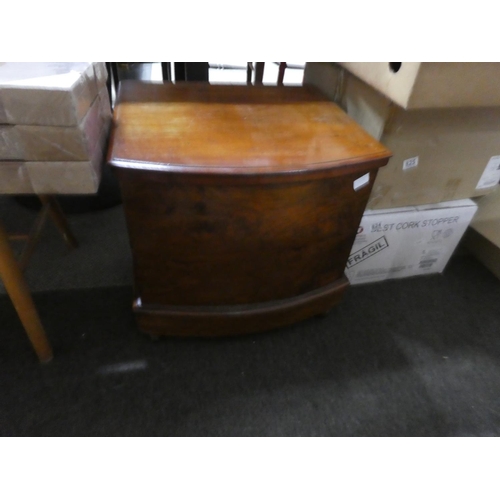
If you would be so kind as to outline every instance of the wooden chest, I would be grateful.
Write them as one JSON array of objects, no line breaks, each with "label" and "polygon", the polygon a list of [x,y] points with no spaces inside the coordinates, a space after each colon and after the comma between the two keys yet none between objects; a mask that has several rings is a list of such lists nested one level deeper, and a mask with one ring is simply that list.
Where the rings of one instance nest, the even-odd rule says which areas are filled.
[{"label": "wooden chest", "polygon": [[121,85],[114,113],[114,124],[108,156],[120,182],[133,257],[135,284],[134,309],[141,331],[152,334],[213,336],[256,332],[283,326],[329,310],[339,301],[348,283],[343,271],[378,169],[387,163],[391,153],[365,132],[338,107],[313,88],[212,85],[202,83],[160,84],[126,81]]}]

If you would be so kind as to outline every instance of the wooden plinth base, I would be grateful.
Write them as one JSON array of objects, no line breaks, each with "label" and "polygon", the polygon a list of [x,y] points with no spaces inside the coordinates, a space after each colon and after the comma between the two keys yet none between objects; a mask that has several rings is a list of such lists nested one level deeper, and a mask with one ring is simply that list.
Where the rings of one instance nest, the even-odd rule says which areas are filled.
[{"label": "wooden plinth base", "polygon": [[294,323],[326,312],[340,301],[345,290],[349,284],[347,279],[343,277],[332,284],[308,293],[288,299],[257,304],[236,306],[184,307],[175,307],[141,304],[139,300],[134,303],[133,309],[140,329],[145,333],[152,335],[187,336],[224,336],[246,334],[265,331],[289,325]]}]

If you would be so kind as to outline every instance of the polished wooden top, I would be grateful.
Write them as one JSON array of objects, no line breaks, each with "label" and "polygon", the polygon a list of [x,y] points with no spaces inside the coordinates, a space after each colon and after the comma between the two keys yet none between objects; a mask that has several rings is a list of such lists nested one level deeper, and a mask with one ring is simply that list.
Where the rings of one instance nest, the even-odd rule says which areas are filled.
[{"label": "polished wooden top", "polygon": [[107,160],[114,166],[121,167],[174,171],[244,174],[251,173],[281,173],[336,168],[348,165],[365,164],[375,168],[386,164],[391,153],[366,132],[337,106],[312,87],[286,87],[223,85],[211,85],[206,83],[160,84],[124,80],[120,87],[114,112],[114,126]]}]

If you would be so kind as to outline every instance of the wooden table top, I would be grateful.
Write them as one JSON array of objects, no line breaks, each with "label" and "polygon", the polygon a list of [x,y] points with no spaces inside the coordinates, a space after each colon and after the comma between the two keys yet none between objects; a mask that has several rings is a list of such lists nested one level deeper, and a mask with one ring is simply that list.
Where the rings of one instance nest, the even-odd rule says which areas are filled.
[{"label": "wooden table top", "polygon": [[108,162],[118,167],[173,171],[243,174],[254,173],[281,173],[345,167],[359,164],[375,168],[386,164],[391,153],[365,131],[341,109],[312,87],[286,87],[223,85],[210,85],[206,83],[159,84],[136,81],[123,81],[120,87],[114,113],[114,124],[108,155]]}]

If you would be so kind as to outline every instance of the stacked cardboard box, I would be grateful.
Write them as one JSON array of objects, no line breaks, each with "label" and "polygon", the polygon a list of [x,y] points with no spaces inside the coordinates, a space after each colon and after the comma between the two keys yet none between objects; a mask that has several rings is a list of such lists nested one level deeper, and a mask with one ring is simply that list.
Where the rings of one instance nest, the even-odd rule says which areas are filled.
[{"label": "stacked cardboard box", "polygon": [[[445,209],[442,204],[455,200],[464,200],[448,208],[457,211],[463,208],[473,212],[468,198],[487,195],[496,191],[500,177],[500,88],[495,83],[500,75],[500,63],[307,63],[303,83],[316,86],[338,104],[373,136],[390,149],[394,155],[387,166],[380,170],[372,191],[366,216],[377,217],[377,211],[386,218],[394,218],[388,224],[397,223],[398,213],[412,210],[421,211],[418,206],[436,204],[435,210]],[[402,259],[407,258],[407,265],[416,270],[411,252],[402,246],[399,255],[390,256],[394,251],[385,251],[386,259],[395,259],[397,265],[387,261],[385,268],[394,269],[401,266]],[[445,244],[453,250],[460,240],[448,238]],[[384,252],[380,251],[380,255],[372,260],[374,267]],[[432,270],[440,272],[443,266],[437,264]],[[355,281],[352,269],[345,272]],[[381,279],[374,274],[373,281]],[[385,267],[378,265],[379,270]]]},{"label": "stacked cardboard box", "polygon": [[104,63],[0,63],[0,194],[91,194],[96,192],[100,181],[105,149],[111,118],[111,109],[106,84],[107,73]]},{"label": "stacked cardboard box", "polygon": [[467,249],[500,279],[500,190],[478,200],[478,210],[473,222],[466,235],[464,242]]},{"label": "stacked cardboard box", "polygon": [[410,62],[400,63],[374,62],[370,63],[351,62],[337,63],[398,105],[405,109],[473,108],[477,107],[500,106],[500,91],[498,87],[499,63],[468,63],[464,62],[446,63],[435,62],[431,63]]}]

